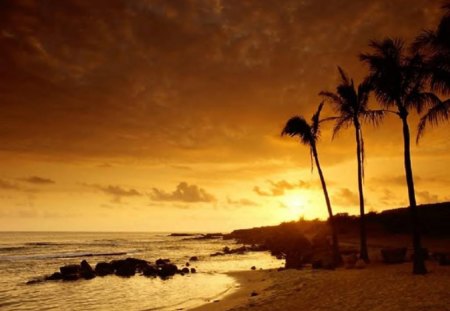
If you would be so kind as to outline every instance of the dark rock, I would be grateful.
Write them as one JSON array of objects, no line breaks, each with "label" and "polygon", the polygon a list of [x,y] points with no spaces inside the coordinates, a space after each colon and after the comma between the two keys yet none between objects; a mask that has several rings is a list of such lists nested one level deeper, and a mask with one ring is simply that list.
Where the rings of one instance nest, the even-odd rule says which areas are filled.
[{"label": "dark rock", "polygon": [[173,264],[167,263],[168,264],[160,265],[158,267],[158,276],[165,278],[172,276],[176,274],[178,270],[177,266]]},{"label": "dark rock", "polygon": [[26,285],[32,285],[44,282],[44,279],[40,278],[34,278],[36,279],[32,279],[26,282]]},{"label": "dark rock", "polygon": [[189,261],[188,263],[187,261],[185,264],[186,267],[189,267],[190,265]]},{"label": "dark rock", "polygon": [[230,249],[228,246],[225,246],[223,249],[223,253],[228,254],[230,254],[231,250]]},{"label": "dark rock", "polygon": [[[429,260],[430,258],[429,252],[427,248],[421,248],[421,255],[422,255],[424,260]],[[411,256],[411,260],[414,260],[415,254],[414,252]]]},{"label": "dark rock", "polygon": [[252,297],[260,295],[257,293],[258,292],[252,291],[250,295]]},{"label": "dark rock", "polygon": [[128,277],[135,275],[136,271],[136,266],[134,262],[133,261],[121,260],[114,260],[110,262],[113,267],[117,276]]},{"label": "dark rock", "polygon": [[70,275],[79,274],[81,269],[80,265],[76,264],[70,264],[72,265],[68,265],[60,267],[60,271],[62,275]]},{"label": "dark rock", "polygon": [[80,277],[80,275],[78,274],[62,274],[62,280],[67,281],[75,281],[79,279]]},{"label": "dark rock", "polygon": [[86,260],[83,260],[80,265],[80,276],[84,278],[85,279],[90,279],[95,278],[96,275],[93,269],[90,265]]},{"label": "dark rock", "polygon": [[256,268],[257,267],[253,266],[252,265],[251,270],[256,270]]},{"label": "dark rock", "polygon": [[194,256],[190,257],[189,261],[198,261],[198,257],[197,256]]},{"label": "dark rock", "polygon": [[185,267],[181,269],[181,272],[185,274],[189,274],[190,271],[189,268]]},{"label": "dark rock", "polygon": [[195,268],[191,268],[190,271],[192,273],[196,273],[196,269]]},{"label": "dark rock", "polygon": [[224,255],[225,254],[221,252],[218,252],[214,253],[210,255],[211,257],[220,256]]},{"label": "dark rock", "polygon": [[405,262],[406,257],[407,249],[406,247],[402,248],[387,248],[381,249],[381,253],[384,263],[391,264],[396,264]]},{"label": "dark rock", "polygon": [[46,277],[45,276],[45,280],[62,280],[62,274],[60,272],[57,272],[53,273],[53,274]]},{"label": "dark rock", "polygon": [[163,259],[159,258],[161,259],[156,260],[156,265],[164,265],[170,263],[170,259]]},{"label": "dark rock", "polygon": [[357,254],[355,253],[350,253],[352,254],[342,255],[343,261],[345,268],[349,269],[354,268],[355,268],[356,263],[358,259]]},{"label": "dark rock", "polygon": [[148,264],[147,266],[143,268],[142,272],[144,276],[156,276],[158,273],[158,268],[154,266]]},{"label": "dark rock", "polygon": [[110,263],[104,262],[98,262],[95,267],[95,271],[96,275],[101,276],[109,275],[114,273],[114,269],[112,265]]}]

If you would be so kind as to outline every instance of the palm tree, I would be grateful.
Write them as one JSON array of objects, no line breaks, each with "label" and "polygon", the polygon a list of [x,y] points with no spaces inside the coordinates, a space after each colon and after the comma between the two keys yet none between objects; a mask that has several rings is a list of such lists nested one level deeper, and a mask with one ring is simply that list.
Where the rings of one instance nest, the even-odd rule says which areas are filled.
[{"label": "palm tree", "polygon": [[364,121],[369,121],[376,125],[380,122],[384,112],[383,110],[368,110],[368,104],[369,94],[371,90],[371,85],[366,81],[360,84],[356,91],[354,83],[340,67],[338,69],[341,79],[336,89],[336,93],[323,91],[319,93],[332,103],[338,116],[327,119],[336,121],[333,132],[333,139],[342,128],[346,128],[352,125],[355,130],[356,146],[357,168],[360,214],[360,256],[367,264],[369,261],[367,246],[367,237],[365,221],[365,213],[363,187],[364,169],[364,145],[361,124],[361,119]]},{"label": "palm tree", "polygon": [[426,76],[422,69],[423,60],[419,54],[415,54],[411,56],[407,56],[404,50],[404,44],[401,40],[388,38],[381,41],[373,41],[369,44],[372,49],[372,53],[361,54],[360,59],[369,66],[370,73],[367,81],[372,84],[373,90],[378,101],[387,108],[393,108],[397,110],[389,111],[398,115],[401,120],[403,127],[404,155],[404,163],[410,210],[412,222],[412,231],[414,252],[413,271],[414,274],[426,274],[427,270],[425,266],[423,251],[421,245],[421,239],[418,213],[416,203],[410,149],[410,134],[408,122],[408,116],[411,110],[416,110],[419,114],[427,104],[435,103],[436,96],[431,93],[424,92]]},{"label": "palm tree", "polygon": [[317,111],[312,117],[310,125],[303,117],[297,116],[290,118],[282,131],[281,135],[288,135],[292,137],[298,136],[302,144],[310,147],[311,160],[314,159],[319,175],[324,195],[329,217],[329,221],[332,232],[332,242],[333,260],[335,265],[340,264],[340,256],[337,232],[334,220],[333,213],[327,189],[326,184],[320,164],[316,145],[320,134],[320,113],[323,107],[323,101],[318,107]]},{"label": "palm tree", "polygon": [[[414,52],[422,53],[425,56],[424,67],[429,77],[429,84],[432,91],[436,91],[446,95],[450,94],[450,1],[442,6],[445,11],[444,15],[437,26],[436,30],[423,30],[414,42],[412,46]],[[437,125],[441,122],[448,120],[450,112],[450,98],[443,101],[436,97],[436,105],[431,108],[420,120],[416,141],[417,143],[423,134],[427,123],[433,125]]]},{"label": "palm tree", "polygon": [[445,11],[444,14],[435,30],[424,30],[418,35],[413,43],[412,48],[413,52],[419,52],[425,56],[425,68],[430,77],[430,85],[432,90],[445,94],[450,94],[450,1],[442,7]]}]

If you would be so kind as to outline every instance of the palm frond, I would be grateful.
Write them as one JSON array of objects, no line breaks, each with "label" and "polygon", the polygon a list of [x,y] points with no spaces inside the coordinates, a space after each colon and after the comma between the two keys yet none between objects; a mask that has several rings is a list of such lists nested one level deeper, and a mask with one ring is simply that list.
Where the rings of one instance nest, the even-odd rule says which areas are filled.
[{"label": "palm frond", "polygon": [[333,140],[341,130],[350,127],[352,124],[352,117],[350,116],[346,116],[344,117],[339,117],[336,121],[335,126],[334,124],[332,138]]},{"label": "palm frond", "polygon": [[303,117],[298,116],[294,116],[288,120],[281,133],[282,136],[287,135],[293,137],[298,136],[301,142],[305,145],[310,146],[314,139],[312,135],[312,130],[310,125],[306,121]]},{"label": "palm frond", "polygon": [[450,99],[445,100],[447,101],[442,101],[437,104],[428,110],[428,111],[421,119],[418,126],[418,132],[416,138],[416,143],[418,143],[421,137],[424,135],[426,126],[428,124],[435,126],[442,122],[449,120],[450,114]]},{"label": "palm frond", "polygon": [[311,119],[311,134],[313,137],[314,142],[318,139],[320,132],[319,133],[320,115],[322,108],[323,110],[324,102],[321,102],[318,106],[317,110],[314,114]]},{"label": "palm frond", "polygon": [[364,122],[370,123],[375,126],[378,126],[381,122],[383,119],[385,114],[385,110],[367,110],[362,113],[362,117]]}]

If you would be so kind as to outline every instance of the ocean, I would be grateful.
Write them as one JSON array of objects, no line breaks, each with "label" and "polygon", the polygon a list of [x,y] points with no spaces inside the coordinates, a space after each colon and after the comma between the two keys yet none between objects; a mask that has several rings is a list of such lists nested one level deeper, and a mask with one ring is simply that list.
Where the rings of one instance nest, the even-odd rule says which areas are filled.
[{"label": "ocean", "polygon": [[[248,270],[253,266],[264,269],[281,267],[283,263],[266,252],[251,252],[241,255],[237,254],[213,257],[209,254],[221,251],[225,245],[231,248],[240,247],[234,241],[218,239],[208,240],[195,240],[190,237],[171,236],[167,233],[98,233],[76,232],[0,232],[0,310],[6,311],[15,310],[111,310],[186,310],[219,299],[240,287],[236,280],[225,272]],[[166,280],[138,275],[128,278],[110,275],[89,280],[65,281],[47,281],[35,284],[25,284],[31,279],[58,271],[60,266],[80,262],[85,259],[94,267],[97,262],[132,257],[143,259],[153,262],[159,258],[168,258],[180,267],[184,266],[191,256],[198,256],[199,261],[191,262],[191,267],[196,268],[197,274],[178,275]]]}]

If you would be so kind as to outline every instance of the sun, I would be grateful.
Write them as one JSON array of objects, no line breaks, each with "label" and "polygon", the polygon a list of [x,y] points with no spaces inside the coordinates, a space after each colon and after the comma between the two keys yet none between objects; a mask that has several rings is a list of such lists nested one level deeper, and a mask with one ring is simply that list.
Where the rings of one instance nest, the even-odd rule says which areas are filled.
[{"label": "sun", "polygon": [[286,209],[286,216],[291,220],[298,220],[305,212],[305,208],[304,204],[305,202],[305,198],[301,194],[295,193],[292,193],[285,195],[282,200],[282,202]]}]

